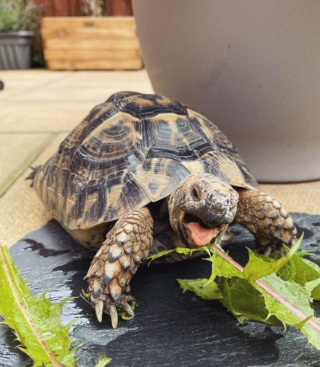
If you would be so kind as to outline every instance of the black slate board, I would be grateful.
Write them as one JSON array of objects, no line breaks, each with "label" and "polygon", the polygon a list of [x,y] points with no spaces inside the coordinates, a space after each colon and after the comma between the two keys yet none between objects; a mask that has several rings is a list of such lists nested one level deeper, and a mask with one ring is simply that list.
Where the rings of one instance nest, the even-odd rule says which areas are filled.
[{"label": "black slate board", "polygon": [[[290,328],[284,333],[282,325],[270,327],[262,324],[250,322],[240,325],[235,319],[219,302],[205,301],[198,298],[189,292],[183,294],[175,279],[180,278],[193,278],[210,276],[210,265],[199,258],[175,264],[155,264],[141,268],[131,283],[133,294],[141,304],[136,309],[136,317],[128,321],[120,320],[118,330],[111,329],[109,320],[105,317],[101,325],[96,321],[92,307],[81,298],[77,298],[67,303],[63,308],[62,322],[66,323],[75,318],[80,318],[72,329],[71,336],[86,343],[78,353],[82,355],[79,365],[94,366],[98,356],[103,355],[113,358],[110,366],[122,367],[197,366],[240,366],[258,367],[263,366],[281,367],[286,366],[320,366],[320,353],[310,346],[306,346],[306,339],[297,330]],[[67,297],[74,296],[78,297],[81,289],[86,289],[86,282],[82,280],[88,269],[93,253],[76,244],[57,222],[51,220],[46,226],[26,236],[10,249],[11,254],[18,269],[32,290],[33,295],[38,295],[47,290],[52,301],[58,302]],[[18,367],[32,366],[30,359],[17,349],[12,332],[4,325],[0,325],[0,367]],[[306,233],[303,248],[314,253],[313,259],[320,264],[320,216],[313,216],[305,214],[292,214],[300,232]],[[243,264],[247,261],[247,251],[245,246],[254,248],[254,237],[241,227],[237,225],[231,228],[236,237],[226,248],[234,259]]]}]

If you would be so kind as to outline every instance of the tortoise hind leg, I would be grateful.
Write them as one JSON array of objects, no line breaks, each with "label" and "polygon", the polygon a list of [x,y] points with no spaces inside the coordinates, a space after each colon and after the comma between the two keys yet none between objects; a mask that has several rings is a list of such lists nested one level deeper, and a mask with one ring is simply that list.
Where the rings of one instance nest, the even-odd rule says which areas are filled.
[{"label": "tortoise hind leg", "polygon": [[140,265],[147,258],[152,241],[153,220],[147,207],[134,211],[121,217],[107,235],[104,243],[95,256],[85,278],[89,282],[88,291],[88,295],[95,310],[98,321],[102,321],[103,312],[110,314],[112,325],[116,329],[118,322],[118,316],[117,309],[123,309],[133,316],[133,311],[128,303],[134,298],[130,295],[130,281]]},{"label": "tortoise hind leg", "polygon": [[41,168],[43,166],[39,165],[37,166],[29,166],[30,169],[32,169],[32,171],[29,176],[26,177],[25,180],[31,180],[30,188],[31,187],[35,186],[34,185],[34,180],[38,172]]},{"label": "tortoise hind leg", "polygon": [[291,217],[277,200],[266,194],[260,191],[247,190],[243,189],[238,189],[239,197],[238,207],[235,219],[236,222],[241,224],[255,235],[260,245],[260,249],[267,255],[272,251],[277,248],[281,249],[282,244],[290,246],[295,242],[297,232]]}]

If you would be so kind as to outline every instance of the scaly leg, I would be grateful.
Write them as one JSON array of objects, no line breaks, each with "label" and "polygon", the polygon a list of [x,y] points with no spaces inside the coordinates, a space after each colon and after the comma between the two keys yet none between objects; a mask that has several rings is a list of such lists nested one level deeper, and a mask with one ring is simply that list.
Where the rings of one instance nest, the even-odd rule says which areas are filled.
[{"label": "scaly leg", "polygon": [[90,299],[95,310],[98,321],[102,321],[103,311],[111,316],[112,327],[116,328],[118,323],[118,316],[117,309],[123,309],[133,316],[135,315],[128,303],[134,299],[130,294],[130,288],[129,283],[139,266],[147,257],[152,243],[153,225],[153,220],[149,210],[147,207],[136,210],[120,218],[115,225],[106,236],[106,240],[95,256],[85,278],[89,282],[88,292]]},{"label": "scaly leg", "polygon": [[266,194],[260,191],[247,190],[243,189],[238,189],[239,197],[238,207],[235,219],[236,222],[241,224],[255,235],[262,249],[267,256],[275,249],[281,249],[282,244],[290,246],[295,242],[297,232],[291,217],[277,200]]}]

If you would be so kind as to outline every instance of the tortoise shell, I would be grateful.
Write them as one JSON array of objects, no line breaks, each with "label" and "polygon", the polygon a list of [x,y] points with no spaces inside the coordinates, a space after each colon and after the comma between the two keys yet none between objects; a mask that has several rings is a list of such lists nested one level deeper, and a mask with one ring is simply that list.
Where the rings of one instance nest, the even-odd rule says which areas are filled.
[{"label": "tortoise shell", "polygon": [[56,154],[41,167],[37,173],[34,184],[38,193],[55,218],[70,230],[79,228],[86,229],[115,220],[133,209],[138,209],[152,202],[158,201],[170,195],[177,185],[191,173],[211,173],[233,186],[245,188],[258,189],[258,184],[246,167],[236,148],[216,126],[206,118],[184,105],[160,95],[129,92],[115,93],[105,102],[95,107],[89,114],[69,135],[61,144]]}]

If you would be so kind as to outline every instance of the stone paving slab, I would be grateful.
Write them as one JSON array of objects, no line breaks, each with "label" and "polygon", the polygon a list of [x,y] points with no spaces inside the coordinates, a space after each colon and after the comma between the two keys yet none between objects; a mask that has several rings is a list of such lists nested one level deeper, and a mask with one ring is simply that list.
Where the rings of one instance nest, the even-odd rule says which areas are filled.
[{"label": "stone paving slab", "polygon": [[[52,218],[50,213],[46,209],[38,197],[34,189],[30,187],[30,181],[25,179],[31,173],[31,169],[26,169],[20,177],[0,199],[0,244],[10,246],[16,242],[26,234],[34,230],[39,228],[45,224]],[[48,158],[55,153],[60,143],[67,134],[59,134],[54,139],[51,144],[47,147],[33,163],[34,166],[45,163]]]},{"label": "stone paving slab", "polygon": [[0,134],[0,197],[25,170],[34,160],[48,144],[54,136],[47,134]]},{"label": "stone paving slab", "polygon": [[12,102],[14,101],[0,101],[1,118],[0,127],[0,133],[26,132],[30,133],[51,132],[55,133],[71,131],[90,111],[96,104],[95,102],[91,101],[72,102],[63,100],[57,100],[53,101],[41,102],[34,101],[30,102],[26,101]]},{"label": "stone paving slab", "polygon": [[[35,80],[26,78],[22,79],[21,84],[17,85],[17,78],[5,76],[4,81],[7,86],[2,94],[0,94],[2,100],[19,101],[35,101],[39,103],[51,101],[92,101],[95,103],[99,103],[105,100],[112,94],[121,90],[132,90],[139,91],[143,93],[152,93],[153,89],[145,71],[140,71],[136,72],[76,72],[72,73],[68,72],[49,72],[50,79],[46,80],[41,73]],[[5,93],[11,93],[9,96]],[[15,91],[14,95],[11,94]]]},{"label": "stone paving slab", "polygon": [[38,71],[20,72],[20,77],[17,71],[0,73],[0,78],[5,84],[5,88],[0,94],[0,108],[1,114],[0,133],[25,132],[35,133],[44,132],[67,132],[73,129],[90,111],[96,105],[106,100],[113,93],[123,90],[132,90],[144,93],[152,93],[153,89],[145,70],[134,72],[66,72]]},{"label": "stone paving slab", "polygon": [[311,182],[298,183],[284,184],[265,184],[261,185],[263,190],[279,200],[283,204],[287,211],[292,212],[298,212],[312,214],[320,214],[320,181],[315,181]]},{"label": "stone paving slab", "polygon": [[3,70],[0,71],[0,80],[4,83],[5,87],[3,91],[1,91],[0,96],[0,101],[7,100],[20,94],[20,93],[24,93],[39,87],[50,84],[51,82],[60,80],[61,78],[65,78],[70,76],[71,72],[65,72],[57,73],[39,69],[29,71],[31,70],[9,70],[11,71]]},{"label": "stone paving slab", "polygon": [[[107,85],[100,87],[75,87],[69,86],[54,88],[46,87],[48,88],[39,88],[21,93],[16,96],[11,98],[10,101],[28,101],[40,103],[45,102],[61,101],[76,102],[85,102],[92,101],[93,104],[97,104],[103,102],[111,96],[112,94],[124,89],[125,84],[120,88],[117,86]],[[150,89],[147,85],[147,87],[139,87],[139,92],[146,93],[150,93]]]},{"label": "stone paving slab", "polygon": [[84,87],[88,88],[97,87],[109,87],[107,86],[119,87],[119,90],[134,90],[142,88],[149,88],[149,92],[153,94],[153,89],[145,69],[138,71],[106,71],[102,72],[98,71],[88,71],[74,72],[66,78],[52,82],[50,85],[51,88],[68,87]]}]

